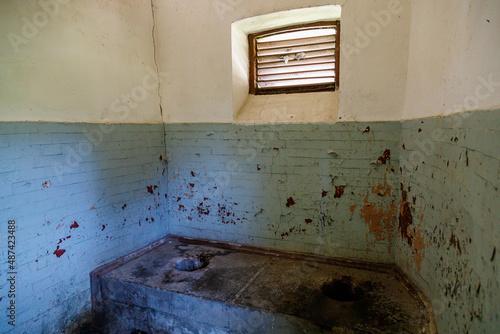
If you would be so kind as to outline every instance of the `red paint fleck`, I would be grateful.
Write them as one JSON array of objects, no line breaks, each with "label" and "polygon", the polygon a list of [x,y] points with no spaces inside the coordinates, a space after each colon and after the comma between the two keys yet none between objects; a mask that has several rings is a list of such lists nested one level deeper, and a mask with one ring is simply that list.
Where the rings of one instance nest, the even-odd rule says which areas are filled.
[{"label": "red paint fleck", "polygon": [[149,218],[146,217],[145,220],[148,221],[149,221]]},{"label": "red paint fleck", "polygon": [[274,148],[272,149],[279,152],[279,148],[275,148],[277,147]]},{"label": "red paint fleck", "polygon": [[151,216],[151,221],[154,222],[154,218],[152,217]]},{"label": "red paint fleck", "polygon": [[147,191],[151,194],[153,194],[153,186],[147,186]]},{"label": "red paint fleck", "polygon": [[257,165],[257,170],[260,171],[261,169],[260,165],[258,163]]},{"label": "red paint fleck", "polygon": [[161,154],[159,157],[160,162],[162,159],[163,161],[163,156]]},{"label": "red paint fleck", "polygon": [[95,205],[91,207],[90,210],[94,210],[95,209]]},{"label": "red paint fleck", "polygon": [[305,223],[308,224],[312,223],[312,219],[305,219]]},{"label": "red paint fleck", "polygon": [[370,132],[370,128],[368,125],[363,132],[363,133],[367,133]]},{"label": "red paint fleck", "polygon": [[51,183],[50,181],[46,181],[42,183],[42,187],[45,188],[50,188],[51,184]]},{"label": "red paint fleck", "polygon": [[356,207],[356,205],[352,205],[350,208],[350,212],[354,212]]},{"label": "red paint fleck", "polygon": [[403,142],[402,146],[403,150],[406,150],[405,144]]},{"label": "red paint fleck", "polygon": [[295,202],[292,197],[289,197],[287,200],[286,207],[289,207],[295,204]]},{"label": "red paint fleck", "polygon": [[328,193],[328,192],[323,190],[322,193],[322,197],[326,197]]},{"label": "red paint fleck", "polygon": [[177,200],[178,203],[181,199],[181,197],[178,197]]},{"label": "red paint fleck", "polygon": [[[37,264],[39,260],[38,259],[34,261],[36,262]],[[1,302],[1,297],[0,300]]]},{"label": "red paint fleck", "polygon": [[155,185],[152,187],[156,190],[158,187],[159,186]]},{"label": "red paint fleck", "polygon": [[185,210],[185,209],[184,205],[179,204],[179,210]]},{"label": "red paint fleck", "polygon": [[422,132],[422,129],[420,128],[419,127],[418,132]]},{"label": "red paint fleck", "polygon": [[78,223],[75,221],[73,221],[73,223],[70,227],[70,229],[77,228],[79,227]]},{"label": "red paint fleck", "polygon": [[102,230],[100,231],[104,231],[104,230],[106,226],[107,225],[102,225]]},{"label": "red paint fleck", "polygon": [[195,184],[191,183],[188,185],[192,188],[194,188]]},{"label": "red paint fleck", "polygon": [[334,198],[341,198],[342,194],[343,195],[345,187],[346,186],[343,185],[339,186],[335,186],[336,192],[335,190]]},{"label": "red paint fleck", "polygon": [[64,249],[59,249],[59,246],[57,246],[56,250],[52,253],[54,254],[59,258],[67,251]]},{"label": "red paint fleck", "polygon": [[192,177],[195,177],[195,174],[192,170],[191,173]]},{"label": "red paint fleck", "polygon": [[125,209],[127,205],[125,203],[122,207],[122,209]]},{"label": "red paint fleck", "polygon": [[377,163],[386,164],[386,162],[390,160],[390,150],[386,149],[383,154],[383,155],[378,158]]}]

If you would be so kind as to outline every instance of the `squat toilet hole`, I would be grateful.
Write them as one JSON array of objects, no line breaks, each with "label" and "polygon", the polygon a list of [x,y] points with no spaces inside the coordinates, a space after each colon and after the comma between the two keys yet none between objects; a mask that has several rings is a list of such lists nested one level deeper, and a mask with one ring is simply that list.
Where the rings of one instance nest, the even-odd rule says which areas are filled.
[{"label": "squat toilet hole", "polygon": [[354,284],[353,284],[351,276],[342,276],[341,279],[335,279],[330,282],[324,283],[321,289],[323,293],[328,297],[334,300],[343,302],[356,301],[362,298],[364,294],[362,289]]}]

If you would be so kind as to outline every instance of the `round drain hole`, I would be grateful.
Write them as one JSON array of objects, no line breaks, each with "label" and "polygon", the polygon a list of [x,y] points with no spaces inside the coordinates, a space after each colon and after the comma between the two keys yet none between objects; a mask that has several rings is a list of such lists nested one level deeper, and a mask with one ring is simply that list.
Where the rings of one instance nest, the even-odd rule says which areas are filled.
[{"label": "round drain hole", "polygon": [[322,292],[328,297],[334,300],[341,301],[341,302],[356,301],[362,298],[364,294],[362,289],[352,283],[352,278],[349,276],[342,276],[341,279],[336,279],[324,284],[322,287]]},{"label": "round drain hole", "polygon": [[175,267],[177,270],[184,271],[194,271],[204,267],[208,265],[208,257],[203,255],[199,255],[197,256],[189,256],[185,258],[179,260],[175,263]]}]

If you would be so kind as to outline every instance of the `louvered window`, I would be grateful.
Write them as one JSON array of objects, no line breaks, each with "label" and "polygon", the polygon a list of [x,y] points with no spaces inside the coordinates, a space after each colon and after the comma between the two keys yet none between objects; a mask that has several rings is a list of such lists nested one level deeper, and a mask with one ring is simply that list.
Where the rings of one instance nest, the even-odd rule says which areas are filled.
[{"label": "louvered window", "polygon": [[250,71],[250,94],[270,94],[335,90],[339,85],[339,43],[340,21],[322,22],[273,30],[249,35]]}]

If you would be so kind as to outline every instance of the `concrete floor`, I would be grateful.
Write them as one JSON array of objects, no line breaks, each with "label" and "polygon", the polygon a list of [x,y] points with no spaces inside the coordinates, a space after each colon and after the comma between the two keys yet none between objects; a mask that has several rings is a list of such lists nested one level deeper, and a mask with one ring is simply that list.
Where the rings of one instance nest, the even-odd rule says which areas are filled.
[{"label": "concrete floor", "polygon": [[[222,244],[205,244],[185,239],[167,238],[160,246],[100,269],[100,273],[93,278],[93,298],[96,315],[107,333],[130,333],[137,329],[148,333],[430,333],[432,326],[427,308],[418,291],[390,266],[378,266],[349,262],[343,263],[325,258],[315,258]],[[182,271],[175,268],[176,262],[185,258],[206,260],[208,265],[193,271]]]}]

